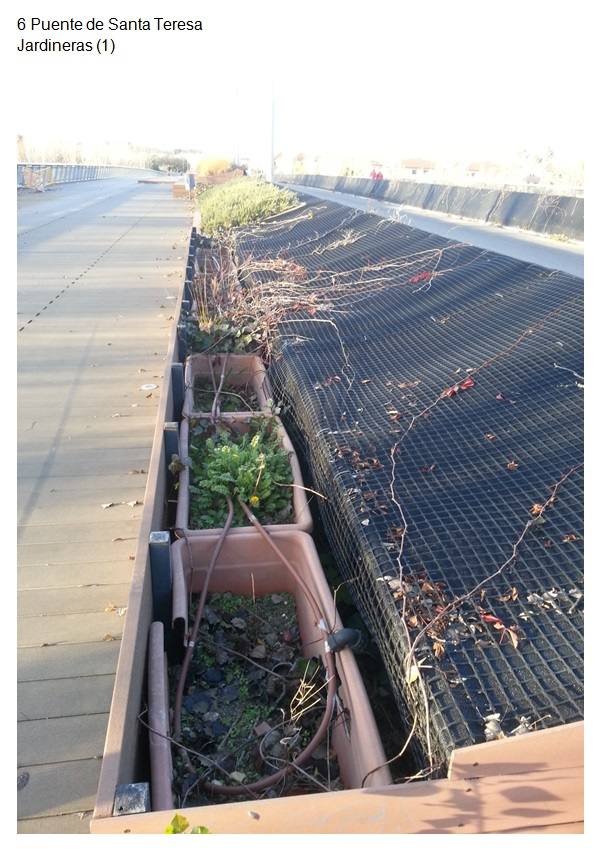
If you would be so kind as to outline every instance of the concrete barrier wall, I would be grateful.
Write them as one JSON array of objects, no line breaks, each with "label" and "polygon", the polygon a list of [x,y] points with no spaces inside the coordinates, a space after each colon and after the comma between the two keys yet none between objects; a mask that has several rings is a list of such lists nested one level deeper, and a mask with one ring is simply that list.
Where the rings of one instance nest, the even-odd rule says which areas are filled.
[{"label": "concrete barrier wall", "polygon": [[310,175],[277,176],[279,181],[362,196],[497,224],[516,227],[542,234],[563,235],[567,237],[584,240],[584,198],[484,188],[453,186],[406,181],[375,180],[363,178]]}]

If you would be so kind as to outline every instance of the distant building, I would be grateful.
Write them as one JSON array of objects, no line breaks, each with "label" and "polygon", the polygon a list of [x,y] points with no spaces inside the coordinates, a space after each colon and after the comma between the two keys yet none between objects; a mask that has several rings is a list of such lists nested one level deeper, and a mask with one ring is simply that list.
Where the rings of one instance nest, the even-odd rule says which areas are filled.
[{"label": "distant building", "polygon": [[435,162],[417,158],[401,160],[401,177],[421,177],[435,171],[436,166]]},{"label": "distant building", "polygon": [[490,161],[477,161],[469,164],[466,169],[466,176],[469,178],[473,178],[481,181],[488,180],[495,180],[499,178],[505,167]]}]

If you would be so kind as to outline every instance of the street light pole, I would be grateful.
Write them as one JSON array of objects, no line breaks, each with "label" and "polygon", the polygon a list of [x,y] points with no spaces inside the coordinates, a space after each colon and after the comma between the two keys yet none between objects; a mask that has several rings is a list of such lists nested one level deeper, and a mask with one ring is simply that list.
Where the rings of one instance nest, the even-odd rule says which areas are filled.
[{"label": "street light pole", "polygon": [[270,140],[270,159],[268,180],[273,182],[274,178],[275,159],[274,158],[274,139],[275,117],[275,105],[274,84],[272,81],[271,98],[271,117]]},{"label": "street light pole", "polygon": [[235,114],[236,147],[236,153],[235,166],[238,167],[240,158],[239,134],[240,120],[240,89],[237,85],[235,92],[236,107]]}]

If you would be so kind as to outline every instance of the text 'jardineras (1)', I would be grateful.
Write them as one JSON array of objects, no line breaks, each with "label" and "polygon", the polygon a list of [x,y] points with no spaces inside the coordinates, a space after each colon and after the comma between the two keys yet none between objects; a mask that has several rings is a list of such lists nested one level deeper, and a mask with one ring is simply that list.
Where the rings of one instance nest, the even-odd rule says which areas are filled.
[{"label": "text 'jardineras (1)'", "polygon": [[[17,19],[17,29],[21,32],[29,32],[33,38],[27,38],[24,34],[17,43],[17,51],[28,53],[53,53],[51,52],[113,54],[117,48],[117,41],[106,33],[140,32],[195,33],[204,31],[204,24],[201,19],[183,20],[160,17],[128,19],[122,19],[117,17],[101,18],[92,17],[84,19],[73,18],[57,19],[33,17],[27,18]],[[104,34],[96,38],[81,40],[54,38],[47,36],[40,38],[43,34],[66,33]]]}]

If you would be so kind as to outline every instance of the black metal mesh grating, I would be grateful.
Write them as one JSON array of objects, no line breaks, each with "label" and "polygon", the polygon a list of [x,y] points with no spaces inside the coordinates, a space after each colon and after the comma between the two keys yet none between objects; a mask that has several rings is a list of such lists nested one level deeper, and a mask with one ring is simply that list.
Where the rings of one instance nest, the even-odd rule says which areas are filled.
[{"label": "black metal mesh grating", "polygon": [[[329,498],[319,503],[326,532],[363,617],[379,647],[407,722],[417,715],[416,730],[424,751],[443,764],[453,748],[484,740],[484,716],[499,712],[504,733],[512,732],[524,715],[539,728],[582,718],[582,611],[575,591],[582,586],[582,280],[327,203],[306,199],[306,207],[237,234],[238,260],[285,259],[304,266],[309,287],[323,307],[315,314],[297,312],[279,327],[280,339],[269,374],[288,427],[310,470],[315,488]],[[438,611],[438,600],[425,597],[427,584],[448,603],[480,584],[508,559],[536,504],[543,505],[563,476],[554,502],[524,537],[516,561],[455,610],[448,625],[434,624],[443,646],[439,659],[432,652],[433,637],[426,636],[417,649],[421,678],[408,685],[404,663],[409,641],[396,595],[401,541],[403,582],[408,579],[418,603],[411,640]],[[470,377],[473,383],[440,400],[440,393]],[[481,619],[483,613],[494,615],[514,636]],[[257,268],[253,278],[272,281],[277,272]]]}]

